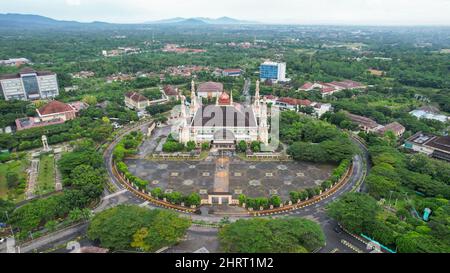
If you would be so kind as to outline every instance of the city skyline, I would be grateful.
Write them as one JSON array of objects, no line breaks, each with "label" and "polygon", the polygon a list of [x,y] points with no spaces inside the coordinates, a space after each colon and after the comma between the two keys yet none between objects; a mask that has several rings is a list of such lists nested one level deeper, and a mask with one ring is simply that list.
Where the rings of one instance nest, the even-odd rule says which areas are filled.
[{"label": "city skyline", "polygon": [[435,0],[429,1],[413,0],[409,1],[403,0],[390,1],[386,0],[344,0],[340,1],[320,0],[316,1],[304,0],[297,1],[289,0],[283,0],[277,1],[276,5],[267,0],[250,0],[244,1],[230,0],[225,2],[201,0],[184,1],[168,0],[130,0],[126,2],[115,0],[42,0],[38,2],[30,0],[19,0],[2,3],[1,13],[11,13],[34,14],[45,16],[60,20],[74,20],[82,22],[101,21],[113,23],[141,23],[179,17],[189,18],[198,17],[218,18],[225,16],[243,20],[274,24],[331,24],[354,25],[450,25],[450,17],[447,16],[450,10],[450,0]]}]

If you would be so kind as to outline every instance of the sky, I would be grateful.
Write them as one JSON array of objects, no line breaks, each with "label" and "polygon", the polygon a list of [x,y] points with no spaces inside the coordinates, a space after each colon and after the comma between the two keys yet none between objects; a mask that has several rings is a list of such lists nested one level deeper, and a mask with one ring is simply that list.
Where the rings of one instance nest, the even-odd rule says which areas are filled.
[{"label": "sky", "polygon": [[215,18],[226,16],[239,19],[278,24],[332,24],[355,25],[450,25],[450,0],[0,0],[0,13],[14,13],[35,14],[62,20],[74,20],[83,22],[100,21],[116,23],[138,23],[176,17],[206,17]]}]

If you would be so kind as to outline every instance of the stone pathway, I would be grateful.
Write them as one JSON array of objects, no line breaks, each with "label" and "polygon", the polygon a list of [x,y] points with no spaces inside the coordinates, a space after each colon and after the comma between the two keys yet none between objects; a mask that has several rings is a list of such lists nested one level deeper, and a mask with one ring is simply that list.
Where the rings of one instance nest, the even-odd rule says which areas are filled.
[{"label": "stone pathway", "polygon": [[35,197],[35,190],[38,173],[39,163],[39,159],[34,159],[31,161],[31,165],[29,170],[28,171],[29,174],[28,179],[28,183],[26,193],[26,200],[31,199]]},{"label": "stone pathway", "polygon": [[229,191],[229,168],[230,158],[225,156],[226,157],[220,157],[216,159],[216,165],[213,190],[216,193],[228,193]]},{"label": "stone pathway", "polygon": [[57,163],[61,157],[61,154],[56,154],[55,157],[54,161],[55,167],[55,191],[59,191],[62,190],[62,185],[61,174],[59,169],[57,165]]}]

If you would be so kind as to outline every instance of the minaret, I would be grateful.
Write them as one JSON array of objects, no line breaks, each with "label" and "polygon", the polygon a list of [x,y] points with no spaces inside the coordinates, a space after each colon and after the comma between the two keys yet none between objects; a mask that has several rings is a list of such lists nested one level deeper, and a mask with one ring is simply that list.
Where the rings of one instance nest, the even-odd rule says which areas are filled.
[{"label": "minaret", "polygon": [[255,94],[254,108],[254,112],[256,116],[256,117],[260,117],[260,98],[260,84],[259,80],[256,81]]},{"label": "minaret", "polygon": [[256,81],[255,94],[255,102],[257,101],[259,104],[260,96],[260,84],[259,80]]},{"label": "minaret", "polygon": [[[186,109],[185,100],[186,100],[185,96],[181,96],[181,106],[180,111],[181,113],[180,117],[184,119],[185,120],[186,120]],[[185,123],[187,122],[183,122]]]},{"label": "minaret", "polygon": [[188,127],[186,113],[185,98],[183,95],[181,98],[181,107],[180,112],[181,110],[181,116],[182,122],[179,129],[179,142],[183,143],[187,143],[189,140],[189,129]]},{"label": "minaret", "polygon": [[266,126],[267,126],[267,102],[266,97],[264,97],[263,102],[261,106],[260,123],[261,125]]},{"label": "minaret", "polygon": [[267,145],[269,141],[268,127],[267,120],[267,102],[265,97],[263,103],[261,107],[261,112],[260,116],[258,130],[259,128],[259,140],[265,144]]},{"label": "minaret", "polygon": [[230,105],[233,105],[233,94],[231,90],[230,93]]},{"label": "minaret", "polygon": [[190,112],[191,116],[194,116],[197,110],[197,100],[195,90],[195,84],[194,80],[192,80],[191,85],[191,97]]}]

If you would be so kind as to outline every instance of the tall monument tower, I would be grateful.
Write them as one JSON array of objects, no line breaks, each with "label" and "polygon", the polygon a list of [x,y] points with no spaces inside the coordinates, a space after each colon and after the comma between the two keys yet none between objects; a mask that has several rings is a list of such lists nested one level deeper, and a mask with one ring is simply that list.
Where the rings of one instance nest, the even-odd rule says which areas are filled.
[{"label": "tall monument tower", "polygon": [[42,138],[43,150],[46,152],[50,151],[49,144],[48,146],[48,141],[46,135],[42,135]]}]

